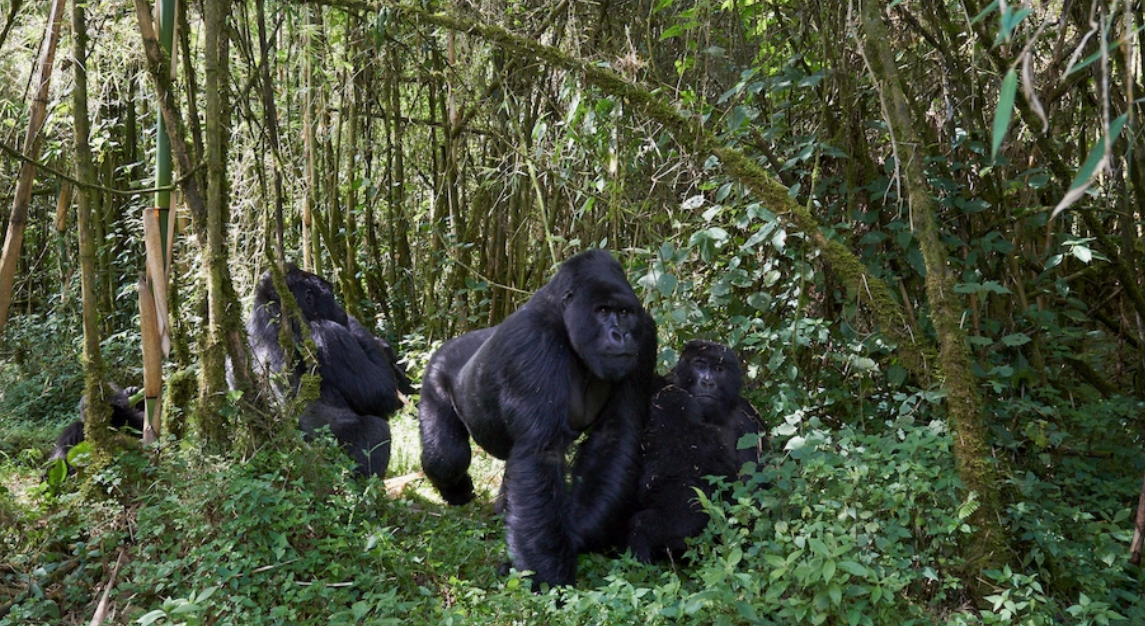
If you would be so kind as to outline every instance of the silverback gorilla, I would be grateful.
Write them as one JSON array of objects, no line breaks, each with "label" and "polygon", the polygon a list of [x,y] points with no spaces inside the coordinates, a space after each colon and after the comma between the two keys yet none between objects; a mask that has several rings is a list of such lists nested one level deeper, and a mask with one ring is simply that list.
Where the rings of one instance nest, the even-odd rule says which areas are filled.
[{"label": "silverback gorilla", "polygon": [[[108,385],[113,393],[107,402],[111,408],[110,427],[120,429],[126,426],[133,435],[141,436],[144,425],[144,404],[142,400],[132,405],[129,398],[140,390],[136,386],[123,389],[112,383]],[[55,447],[47,462],[49,466],[57,460],[64,460],[68,473],[73,471],[66,461],[68,453],[74,446],[85,440],[85,426],[87,407],[87,396],[81,398],[79,406],[80,419],[67,426],[58,437]]]},{"label": "silverback gorilla", "polygon": [[[419,411],[423,470],[447,503],[458,506],[473,499],[473,483],[467,472],[470,461],[470,435],[479,446],[506,463],[503,486],[509,551],[516,569],[532,571],[536,591],[542,583],[567,586],[575,582],[577,553],[623,542],[624,519],[635,488],[638,448],[653,384],[657,341],[655,323],[642,307],[618,262],[605,250],[589,250],[566,260],[551,281],[497,327],[472,332],[444,344],[431,358],[424,377]],[[578,447],[568,484],[565,451],[587,429],[590,433]]]},{"label": "silverback gorilla", "polygon": [[636,512],[629,521],[628,544],[636,558],[644,562],[667,556],[678,557],[686,550],[685,538],[699,535],[707,523],[708,517],[695,500],[697,488],[710,498],[715,489],[705,476],[735,477],[746,462],[758,462],[761,449],[759,444],[737,451],[737,443],[745,434],[761,432],[759,416],[750,403],[739,396],[743,383],[741,368],[733,349],[711,341],[693,340],[686,344],[676,366],[667,378],[668,385],[655,394],[647,425],[641,440],[641,473],[636,498]]},{"label": "silverback gorilla", "polygon": [[[335,299],[332,286],[320,277],[290,265],[285,274],[285,283],[296,300],[302,319],[308,326],[317,351],[318,373],[321,378],[320,397],[309,405],[300,418],[300,426],[308,435],[326,426],[355,460],[360,474],[384,477],[390,454],[390,429],[386,420],[402,405],[397,391],[409,394],[415,391],[388,344],[370,333],[352,316],[347,315]],[[288,364],[278,339],[282,307],[269,270],[263,274],[255,290],[252,314],[247,323],[248,338],[257,371],[269,376],[282,373]],[[296,350],[290,361],[289,393],[295,393],[307,366]],[[301,344],[302,336],[297,321],[291,321],[295,346]],[[286,386],[278,380],[274,388],[280,398],[288,392]]]}]

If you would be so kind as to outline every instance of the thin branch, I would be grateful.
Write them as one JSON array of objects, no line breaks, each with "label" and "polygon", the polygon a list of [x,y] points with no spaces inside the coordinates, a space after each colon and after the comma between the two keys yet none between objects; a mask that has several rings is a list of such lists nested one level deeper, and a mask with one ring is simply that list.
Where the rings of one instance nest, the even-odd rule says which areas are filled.
[{"label": "thin branch", "polygon": [[5,153],[22,162],[27,163],[48,174],[77,186],[90,190],[128,197],[140,195],[152,194],[161,191],[172,191],[177,189],[183,181],[203,167],[202,161],[196,165],[192,171],[185,174],[171,185],[167,186],[130,190],[126,190],[107,187],[96,184],[88,184],[68,174],[29,157],[0,141],[0,152]]}]

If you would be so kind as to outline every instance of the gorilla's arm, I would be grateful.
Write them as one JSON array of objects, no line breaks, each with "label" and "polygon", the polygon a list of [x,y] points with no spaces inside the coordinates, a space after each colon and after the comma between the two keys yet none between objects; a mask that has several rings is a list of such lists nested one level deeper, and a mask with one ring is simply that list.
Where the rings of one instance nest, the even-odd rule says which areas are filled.
[{"label": "gorilla's arm", "polygon": [[374,335],[367,329],[353,316],[348,316],[348,327],[351,333],[365,352],[370,356],[371,360],[380,367],[388,368],[393,375],[397,389],[407,396],[417,392],[404,369],[400,364],[397,357],[389,343],[383,339]]},{"label": "gorilla's arm", "polygon": [[646,313],[645,327],[652,329],[641,342],[639,363],[635,371],[621,384],[614,386],[610,399],[577,453],[574,466],[569,519],[579,540],[578,549],[582,551],[600,550],[617,542],[615,528],[622,528],[631,507],[638,477],[640,440],[644,427],[653,390],[664,382],[655,375],[656,341],[655,324]]},{"label": "gorilla's arm", "polygon": [[400,407],[392,374],[376,346],[369,344],[363,346],[347,327],[331,320],[313,320],[310,325],[312,337],[318,350],[319,373],[322,378],[321,392],[323,401],[335,406],[347,407],[361,415],[388,416]]},{"label": "gorilla's arm", "polygon": [[507,505],[508,546],[515,566],[520,570],[533,570],[536,579],[554,585],[570,585],[575,583],[577,542],[563,520],[566,488],[564,480],[564,443],[556,443],[542,450],[526,449],[522,446],[515,447],[507,462],[505,473]]}]

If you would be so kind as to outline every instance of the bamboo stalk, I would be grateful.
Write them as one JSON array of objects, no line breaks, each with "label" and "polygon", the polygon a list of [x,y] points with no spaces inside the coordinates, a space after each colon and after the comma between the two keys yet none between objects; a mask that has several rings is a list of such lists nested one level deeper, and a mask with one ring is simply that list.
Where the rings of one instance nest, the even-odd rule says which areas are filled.
[{"label": "bamboo stalk", "polygon": [[[24,160],[20,168],[13,204],[0,262],[0,337],[5,327],[11,302],[16,268],[19,259],[36,170],[35,166]],[[41,137],[40,132],[45,119],[55,54],[60,34],[65,0],[54,0],[47,26],[48,30],[39,64],[38,90],[32,104],[29,123],[25,139],[23,153],[30,159],[34,159],[39,150]]]},{"label": "bamboo stalk", "polygon": [[144,371],[145,419],[143,433],[143,445],[156,442],[159,434],[158,421],[162,383],[162,373],[159,331],[157,321],[156,307],[151,283],[146,276],[141,276],[138,287],[141,322],[141,333]]}]

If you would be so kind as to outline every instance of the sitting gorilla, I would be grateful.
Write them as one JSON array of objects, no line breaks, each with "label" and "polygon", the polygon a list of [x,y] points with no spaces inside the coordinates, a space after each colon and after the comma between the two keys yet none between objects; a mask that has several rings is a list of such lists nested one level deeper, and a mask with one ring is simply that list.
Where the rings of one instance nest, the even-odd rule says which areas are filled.
[{"label": "sitting gorilla", "polygon": [[675,367],[667,378],[670,383],[689,392],[696,401],[701,421],[726,428],[734,451],[739,440],[748,433],[759,435],[758,444],[736,451],[739,458],[738,470],[747,462],[758,462],[765,445],[761,419],[751,403],[739,396],[743,385],[743,374],[738,358],[733,350],[721,344],[706,340],[692,340],[686,344]]},{"label": "sitting gorilla", "polygon": [[628,544],[636,558],[644,562],[667,556],[679,556],[686,548],[685,539],[700,534],[707,522],[707,516],[695,501],[697,488],[710,498],[714,489],[705,476],[735,478],[746,462],[758,463],[762,449],[762,436],[756,445],[737,451],[737,443],[745,434],[761,434],[762,426],[758,414],[749,402],[739,396],[743,383],[742,370],[734,350],[715,342],[695,339],[686,344],[675,367],[653,399],[648,423],[641,441],[641,475],[636,498],[636,513],[629,519]]},{"label": "sitting gorilla", "polygon": [[[317,349],[316,358],[321,379],[320,397],[307,407],[300,419],[301,428],[310,435],[326,425],[357,463],[358,473],[384,477],[390,454],[390,429],[386,420],[402,405],[398,392],[409,394],[415,392],[388,343],[374,336],[336,302],[331,284],[320,277],[290,265],[284,277]],[[283,373],[288,364],[279,341],[281,305],[269,271],[263,274],[255,290],[252,315],[246,326],[256,371],[269,376]],[[289,364],[289,387],[277,380],[274,388],[280,399],[288,393],[296,393],[307,366],[297,350],[303,339],[298,320],[292,320],[295,349]]]},{"label": "sitting gorilla", "polygon": [[687,548],[685,539],[699,534],[707,524],[708,516],[696,501],[696,488],[710,499],[715,489],[705,476],[732,477],[738,472],[739,464],[728,428],[705,421],[701,402],[686,390],[674,385],[667,385],[653,397],[647,426],[642,439],[641,473],[636,494],[636,512],[628,522],[628,544],[635,558],[646,563],[665,557],[679,557]]},{"label": "sitting gorilla", "polygon": [[[589,250],[566,260],[551,281],[497,327],[472,332],[444,344],[431,358],[424,377],[419,412],[423,470],[447,503],[458,506],[473,499],[473,483],[467,472],[470,461],[470,438],[496,458],[507,460],[503,484],[509,552],[518,570],[532,570],[534,582],[565,586],[575,582],[577,552],[623,542],[623,525],[636,483],[638,446],[653,386],[657,329],[632,289],[619,263],[605,250]],[[587,429],[589,433],[577,451],[568,484],[565,450]]]},{"label": "sitting gorilla", "polygon": [[[131,434],[141,438],[145,420],[144,403],[142,399],[133,405],[129,402],[131,397],[141,390],[137,387],[130,387],[123,389],[114,384],[109,384],[112,394],[108,402],[111,408],[110,424],[112,428],[122,429],[126,426]],[[55,447],[47,462],[49,466],[57,460],[63,460],[69,474],[74,471],[67,463],[67,455],[71,448],[85,440],[84,426],[86,421],[87,399],[85,395],[79,403],[80,419],[68,425],[57,439]]]}]

